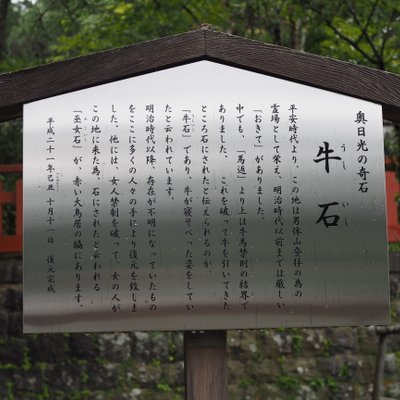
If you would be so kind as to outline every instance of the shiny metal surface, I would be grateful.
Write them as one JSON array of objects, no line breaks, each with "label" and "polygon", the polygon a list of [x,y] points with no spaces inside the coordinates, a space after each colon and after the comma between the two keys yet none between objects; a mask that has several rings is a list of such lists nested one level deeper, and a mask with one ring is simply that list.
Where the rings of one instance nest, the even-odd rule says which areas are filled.
[{"label": "shiny metal surface", "polygon": [[35,332],[227,329],[244,328],[385,324],[389,322],[389,294],[386,232],[383,139],[381,109],[379,105],[215,63],[202,61],[27,104],[24,108],[24,332]]}]

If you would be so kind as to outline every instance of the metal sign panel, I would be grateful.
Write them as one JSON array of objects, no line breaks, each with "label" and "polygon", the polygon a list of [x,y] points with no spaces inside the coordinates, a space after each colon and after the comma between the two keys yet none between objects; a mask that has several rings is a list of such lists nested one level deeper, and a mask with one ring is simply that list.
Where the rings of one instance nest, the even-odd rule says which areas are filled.
[{"label": "metal sign panel", "polygon": [[379,105],[263,75],[206,61],[202,61],[75,92],[28,104],[24,108],[24,332],[212,329],[379,324],[389,323],[389,295],[386,235],[383,139],[381,109]]}]

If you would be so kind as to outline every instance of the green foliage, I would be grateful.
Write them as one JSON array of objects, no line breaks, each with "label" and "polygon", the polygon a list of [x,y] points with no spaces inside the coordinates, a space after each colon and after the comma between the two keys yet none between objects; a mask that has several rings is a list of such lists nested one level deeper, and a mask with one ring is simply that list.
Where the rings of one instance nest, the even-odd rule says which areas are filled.
[{"label": "green foliage", "polygon": [[389,252],[395,253],[399,253],[400,251],[400,242],[395,242],[397,243],[389,243]]},{"label": "green foliage", "polygon": [[308,383],[311,389],[315,391],[316,392],[325,388],[328,388],[329,391],[333,393],[337,391],[338,385],[338,384],[335,378],[330,377],[324,378],[320,377],[316,377],[316,378],[311,379]]},{"label": "green foliage", "polygon": [[309,386],[310,386],[312,390],[317,391],[321,389],[325,386],[325,382],[324,378],[314,378],[309,382]]},{"label": "green foliage", "polygon": [[[396,172],[397,179],[400,181],[400,124],[397,123],[388,128],[385,137],[384,141],[385,149],[385,155],[389,158],[390,162],[386,167]],[[399,222],[400,224],[400,193],[398,193],[396,197],[397,206],[398,210]]]},{"label": "green foliage", "polygon": [[399,20],[400,16],[400,6],[398,0],[375,0],[328,2],[324,0],[304,0],[308,7],[322,24],[321,39],[319,43],[319,53],[359,64],[368,65],[382,70],[399,71],[400,65],[398,51],[400,32]]},{"label": "green foliage", "polygon": [[[59,2],[51,0],[27,0],[11,3],[8,14],[3,56],[0,60],[0,71],[10,71],[40,64],[156,38],[171,35],[198,28],[201,23],[207,22],[216,29],[234,34],[349,61],[400,73],[400,61],[398,49],[400,42],[400,6],[397,0],[373,0],[333,2],[322,0],[276,0],[272,2],[257,0],[172,0],[168,1],[158,0],[64,0]],[[22,163],[22,124],[20,120],[0,124],[0,164]],[[400,178],[400,127],[396,128],[385,137],[385,153],[395,161],[396,169]],[[14,210],[5,210],[5,215],[12,219]],[[4,222],[6,226],[15,226],[11,219]]]},{"label": "green foliage", "polygon": [[245,377],[241,379],[239,383],[239,388],[244,389],[246,389],[250,387],[255,384],[253,380],[249,378]]},{"label": "green foliage", "polygon": [[302,40],[299,31],[306,23],[309,17],[301,8],[298,1],[278,0],[273,3],[256,0],[239,1],[235,0],[221,2],[217,0],[193,0],[183,1],[179,0],[161,1],[137,0],[133,2],[117,0],[108,0],[94,1],[85,1],[85,6],[79,8],[79,13],[74,13],[74,19],[67,17],[59,21],[63,31],[51,48],[54,53],[54,59],[60,59],[66,56],[74,56],[104,49],[175,34],[189,30],[196,29],[202,22],[207,22],[217,29],[248,37],[293,47],[301,46]]},{"label": "green foliage", "polygon": [[7,396],[6,400],[14,400],[13,390],[14,386],[14,384],[12,382],[8,381],[6,382],[7,392]]},{"label": "green foliage", "polygon": [[0,158],[0,164],[18,163],[22,163],[22,122],[21,118],[16,120],[0,124],[0,141],[1,145]]},{"label": "green foliage", "polygon": [[72,392],[68,393],[68,399],[73,400],[84,400],[89,398],[92,394],[93,393],[88,390],[82,390],[84,391],[80,391]]},{"label": "green foliage", "polygon": [[386,129],[385,137],[384,139],[385,155],[390,159],[391,163],[389,164],[389,168],[395,171],[398,178],[400,180],[400,124],[395,124]]},{"label": "green foliage", "polygon": [[17,366],[13,364],[9,363],[3,364],[4,363],[0,363],[0,370],[12,370],[17,368]]},{"label": "green foliage", "polygon": [[169,354],[168,359],[170,362],[175,362],[176,359],[177,349],[175,342],[174,342],[171,337],[168,343],[168,350]]},{"label": "green foliage", "polygon": [[299,355],[302,349],[303,345],[303,338],[301,335],[297,334],[293,336],[293,348],[294,354]]},{"label": "green foliage", "polygon": [[297,390],[300,384],[300,382],[299,378],[295,377],[282,375],[278,377],[277,382],[278,385],[282,390],[291,392]]},{"label": "green foliage", "polygon": [[22,366],[23,370],[27,371],[31,369],[32,367],[32,365],[31,360],[29,356],[29,352],[27,348],[25,346],[23,349],[23,361]]},{"label": "green foliage", "polygon": [[338,376],[342,379],[344,380],[348,380],[352,375],[352,374],[348,365],[346,364],[345,364],[340,368]]},{"label": "green foliage", "polygon": [[167,393],[171,392],[172,389],[171,388],[167,383],[163,383],[161,382],[157,384],[157,390],[161,391],[159,392]]},{"label": "green foliage", "polygon": [[[400,43],[400,6],[398,0],[373,0],[330,2],[323,0],[277,0],[273,1],[255,0],[86,0],[24,0],[11,2],[6,19],[6,30],[1,38],[4,50],[0,62],[0,71],[8,71],[90,53],[196,29],[203,23],[208,23],[217,30],[285,46],[400,73],[400,58],[398,50]],[[21,122],[15,125],[5,124],[0,125],[0,140],[1,146],[0,163],[21,162],[22,157],[21,136]],[[385,147],[389,155],[399,160],[400,142],[398,132],[387,138]]]},{"label": "green foliage", "polygon": [[323,350],[325,355],[330,355],[331,353],[332,347],[332,343],[330,339],[326,338],[324,338],[322,342]]},{"label": "green foliage", "polygon": [[[21,118],[16,120],[7,122],[0,124],[0,164],[22,163],[22,122]],[[4,233],[7,235],[15,234],[15,224],[16,214],[15,205],[7,204],[3,206],[2,222],[4,229]],[[21,177],[21,173],[13,173],[1,174],[0,172],[0,181],[3,185],[4,190],[9,191],[14,191],[16,181]]]},{"label": "green foliage", "polygon": [[57,60],[179,33],[197,28],[205,22],[222,31],[298,49],[317,53],[393,71],[400,70],[398,50],[400,31],[399,23],[400,7],[396,0],[374,0],[331,2],[324,0],[278,0],[272,1],[252,0],[134,0],[67,0],[61,1],[45,0],[12,2],[7,18],[6,51],[0,66],[2,70],[11,70],[52,60]]},{"label": "green foliage", "polygon": [[5,46],[5,53],[3,58],[0,62],[0,69],[4,71],[20,69],[32,65],[37,65],[43,63],[50,55],[49,43],[55,38],[62,34],[59,24],[59,20],[64,11],[61,7],[54,7],[56,2],[49,0],[40,0],[36,2],[31,1],[13,2],[9,9],[7,20],[7,34]]},{"label": "green foliage", "polygon": [[62,58],[86,54],[92,52],[165,36],[171,35],[196,28],[206,19],[212,23],[228,21],[229,12],[220,1],[187,1],[183,2],[179,0],[161,1],[137,0],[133,2],[117,0],[87,0],[83,6],[79,5],[78,9],[72,9],[73,20],[67,15],[59,21],[63,32],[52,45],[53,59],[57,60]]},{"label": "green foliage", "polygon": [[155,367],[160,367],[161,365],[161,360],[157,359],[153,359],[151,362],[151,364]]},{"label": "green foliage", "polygon": [[331,392],[336,392],[338,387],[338,384],[334,377],[327,377],[325,381],[327,386]]}]

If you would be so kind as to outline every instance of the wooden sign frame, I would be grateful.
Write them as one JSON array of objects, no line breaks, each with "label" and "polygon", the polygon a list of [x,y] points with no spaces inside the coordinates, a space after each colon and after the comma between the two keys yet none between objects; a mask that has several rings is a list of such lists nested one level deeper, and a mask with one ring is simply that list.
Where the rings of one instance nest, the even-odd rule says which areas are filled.
[{"label": "wooden sign frame", "polygon": [[243,38],[207,29],[201,29],[177,35],[132,45],[89,55],[0,75],[0,121],[21,117],[23,104],[53,96],[97,85],[201,60],[209,60],[339,93],[377,103],[383,105],[383,118],[395,122],[400,122],[400,77],[395,74],[290,49]]}]

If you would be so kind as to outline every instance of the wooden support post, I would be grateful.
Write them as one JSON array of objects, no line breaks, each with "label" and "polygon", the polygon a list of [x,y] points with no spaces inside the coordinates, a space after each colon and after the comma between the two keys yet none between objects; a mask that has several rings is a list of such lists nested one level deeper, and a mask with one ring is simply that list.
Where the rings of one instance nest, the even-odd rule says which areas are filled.
[{"label": "wooden support post", "polygon": [[375,400],[381,400],[381,391],[382,383],[384,372],[384,368],[386,348],[387,340],[387,334],[379,334],[379,342],[377,356],[376,361],[376,365],[374,381],[374,389],[372,399]]},{"label": "wooden support post", "polygon": [[221,331],[184,332],[185,371],[186,400],[228,400],[227,385],[227,351],[226,331]]}]

